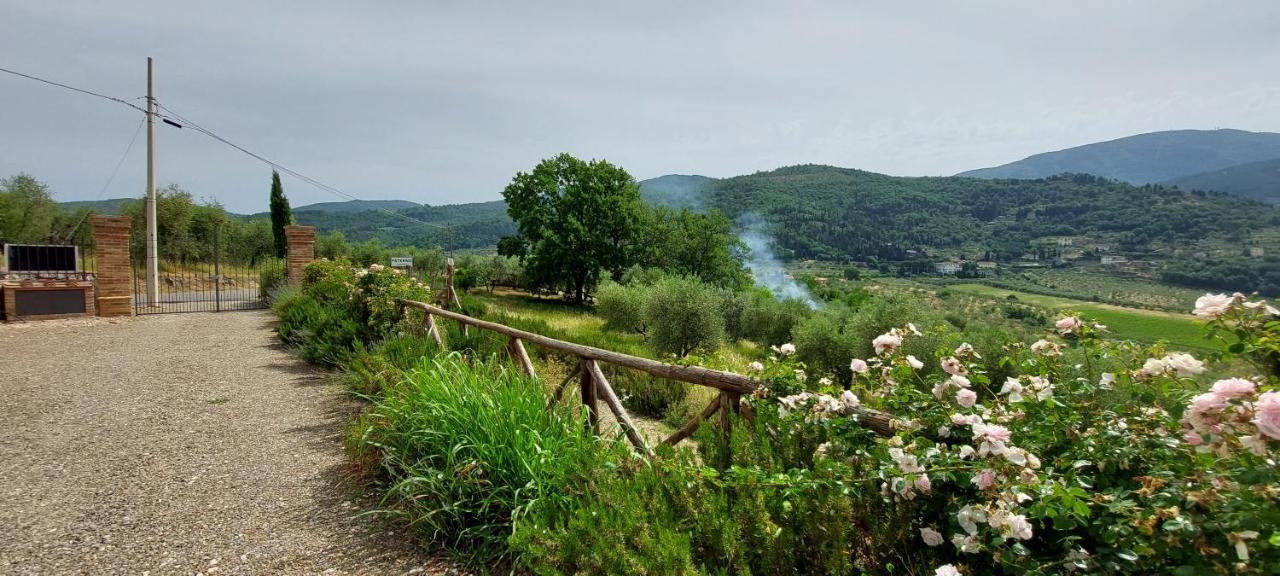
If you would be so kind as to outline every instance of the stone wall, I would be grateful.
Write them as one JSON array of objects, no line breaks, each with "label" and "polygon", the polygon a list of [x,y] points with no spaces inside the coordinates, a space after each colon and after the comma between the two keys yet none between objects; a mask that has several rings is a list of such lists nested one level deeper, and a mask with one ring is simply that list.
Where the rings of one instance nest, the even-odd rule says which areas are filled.
[{"label": "stone wall", "polygon": [[95,244],[94,253],[96,310],[98,315],[103,317],[128,316],[133,314],[133,274],[130,251],[131,218],[127,216],[92,215],[91,220]]}]

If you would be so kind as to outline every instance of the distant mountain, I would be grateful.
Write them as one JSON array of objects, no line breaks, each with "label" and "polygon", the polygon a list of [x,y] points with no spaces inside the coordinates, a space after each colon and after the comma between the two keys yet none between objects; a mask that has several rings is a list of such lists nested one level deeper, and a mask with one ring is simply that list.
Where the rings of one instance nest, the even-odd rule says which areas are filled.
[{"label": "distant mountain", "polygon": [[1177,186],[1186,190],[1211,190],[1280,205],[1280,158],[1243,164],[1166,181],[1164,184]]},{"label": "distant mountain", "polygon": [[59,202],[58,204],[65,209],[71,211],[75,211],[83,208],[87,208],[93,212],[98,214],[111,215],[119,215],[124,204],[139,199],[135,198],[115,198],[113,199],[108,199],[88,201],[73,201]]},{"label": "distant mountain", "polygon": [[961,172],[958,176],[985,178],[1013,178],[1028,179],[1043,178],[1063,173],[1085,173],[1135,184],[1157,183],[1247,163],[1280,158],[1280,133],[1250,132],[1239,130],[1221,129],[1217,130],[1185,130],[1154,132],[1039,154],[1014,162],[995,167]]},{"label": "distant mountain", "polygon": [[683,208],[698,209],[704,206],[705,192],[716,179],[704,176],[694,175],[682,175],[672,174],[645,180],[639,182],[642,197],[650,204],[670,206],[674,208]]},{"label": "distant mountain", "polygon": [[360,212],[368,210],[397,210],[421,207],[422,205],[414,202],[402,200],[354,200],[342,202],[324,202],[294,207],[293,212],[310,211],[335,212]]}]

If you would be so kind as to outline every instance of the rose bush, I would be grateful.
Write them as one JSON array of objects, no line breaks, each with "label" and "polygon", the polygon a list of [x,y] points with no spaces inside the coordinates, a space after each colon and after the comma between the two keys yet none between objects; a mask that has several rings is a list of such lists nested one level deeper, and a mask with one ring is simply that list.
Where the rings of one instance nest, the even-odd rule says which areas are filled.
[{"label": "rose bush", "polygon": [[[771,384],[755,393],[752,403],[764,442],[812,445],[812,453],[772,451],[793,469],[823,469],[855,499],[877,498],[910,518],[909,541],[880,543],[889,549],[924,545],[938,573],[1037,573],[1084,572],[1263,573],[1280,564],[1280,491],[1274,462],[1280,451],[1280,400],[1273,369],[1280,341],[1275,307],[1240,296],[1209,295],[1197,302],[1197,314],[1211,319],[1213,332],[1227,341],[1229,353],[1247,358],[1259,368],[1257,375],[1219,380],[1208,388],[1193,378],[1207,370],[1203,361],[1190,355],[1103,339],[1105,328],[1069,315],[1055,323],[1055,335],[1026,347],[1011,343],[998,363],[1015,367],[1016,376],[992,383],[971,346],[939,351],[942,374],[925,379],[922,362],[899,353],[904,341],[921,333],[911,324],[875,338],[876,358],[851,360],[851,389],[809,384],[791,353],[775,355],[760,372]],[[872,408],[896,415],[894,436],[879,439],[858,424]],[[720,453],[728,468],[744,468],[748,463]]]}]

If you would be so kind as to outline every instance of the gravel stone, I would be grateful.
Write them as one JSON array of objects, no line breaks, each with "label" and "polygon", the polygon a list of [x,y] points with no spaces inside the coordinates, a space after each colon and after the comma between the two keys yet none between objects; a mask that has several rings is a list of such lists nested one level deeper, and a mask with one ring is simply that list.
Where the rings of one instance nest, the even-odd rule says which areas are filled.
[{"label": "gravel stone", "polygon": [[403,528],[367,513],[373,505],[347,477],[342,442],[345,425],[356,406],[329,377],[294,358],[275,338],[269,312],[256,311],[162,315],[110,320],[93,318],[0,325],[0,422],[0,574],[453,574],[459,571],[416,546]]}]

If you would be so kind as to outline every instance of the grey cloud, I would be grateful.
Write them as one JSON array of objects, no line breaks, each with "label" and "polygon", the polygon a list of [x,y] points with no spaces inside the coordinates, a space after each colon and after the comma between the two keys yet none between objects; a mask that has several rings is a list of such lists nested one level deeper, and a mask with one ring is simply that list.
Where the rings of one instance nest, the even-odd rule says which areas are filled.
[{"label": "grey cloud", "polygon": [[[618,162],[640,178],[676,173],[728,176],[806,161],[906,175],[936,175],[1007,162],[1033,153],[1158,129],[1227,127],[1280,131],[1280,82],[1271,72],[1280,62],[1280,4],[1268,1],[1217,3],[1181,1],[1033,3],[1009,1],[892,3],[832,2],[455,3],[391,2],[49,2],[0,0],[0,65],[130,98],[142,95],[145,56],[157,58],[157,96],[168,106],[270,158],[364,198],[406,198],[434,204],[495,199],[514,172],[561,151]],[[137,115],[122,107],[0,75],[0,176],[24,170],[48,181],[61,199],[83,199],[97,194],[136,125]],[[242,212],[265,209],[269,169],[187,130],[159,129],[159,177]],[[137,195],[143,187],[140,145],[106,196]],[[295,204],[336,199],[288,178],[285,187]]]}]

